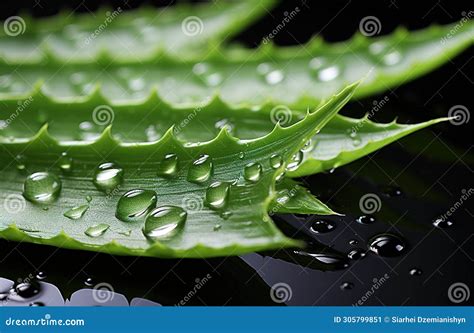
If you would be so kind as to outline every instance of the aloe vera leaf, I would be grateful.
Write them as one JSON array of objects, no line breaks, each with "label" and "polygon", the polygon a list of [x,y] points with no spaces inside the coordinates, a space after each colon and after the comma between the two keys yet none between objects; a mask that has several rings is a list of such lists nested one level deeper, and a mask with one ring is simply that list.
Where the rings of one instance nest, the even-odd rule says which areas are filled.
[{"label": "aloe vera leaf", "polygon": [[[0,220],[0,236],[8,239],[119,254],[165,257],[206,257],[232,255],[260,250],[302,245],[299,241],[292,240],[283,235],[272,222],[267,213],[270,204],[275,196],[275,179],[283,173],[287,162],[300,146],[326,124],[351,97],[356,87],[355,83],[347,87],[316,112],[310,113],[301,121],[287,128],[277,125],[270,134],[251,140],[240,140],[231,136],[224,128],[214,140],[187,146],[175,138],[171,127],[161,139],[153,143],[121,143],[114,139],[108,127],[96,141],[76,144],[59,143],[48,132],[46,124],[31,140],[16,139],[1,142],[0,198],[5,209]],[[172,236],[151,241],[142,233],[143,221],[122,222],[114,216],[119,196],[131,189],[156,190],[158,207],[165,204],[181,207],[187,211],[187,219],[183,226]],[[61,175],[62,188],[58,200],[43,206],[23,201],[21,195],[26,175],[18,173],[16,156],[22,156],[24,168],[28,173],[45,171],[57,174],[63,152],[71,159],[73,167]],[[121,166],[124,173],[124,182],[106,196],[95,187],[92,181],[94,172],[100,163],[112,161]],[[190,173],[190,166],[204,154],[209,155],[213,162],[212,177],[199,184],[187,180],[197,178],[195,173]],[[215,200],[206,196],[208,186],[217,181],[230,183],[228,195],[223,202],[224,208],[210,209]],[[157,177],[157,170],[163,167],[163,157],[170,153],[176,156],[179,164],[175,175],[170,179]],[[87,195],[91,201],[88,211],[79,219],[73,220],[64,217],[65,209],[86,204]],[[250,163],[261,163],[261,176],[252,182],[241,176],[245,168]],[[284,164],[277,169],[270,167],[269,158],[276,153],[281,155]],[[24,190],[26,198],[37,200],[28,189],[35,194],[44,187],[35,188],[26,186]],[[90,228],[99,224],[107,224],[100,229],[105,232],[91,233]]]},{"label": "aloe vera leaf", "polygon": [[[18,140],[29,140],[46,122],[51,136],[60,142],[77,144],[97,139],[108,125],[112,123],[111,133],[118,140],[128,143],[155,141],[162,137],[168,128],[174,125],[174,135],[184,143],[194,143],[212,140],[225,127],[231,134],[242,139],[253,139],[269,134],[277,120],[283,125],[288,125],[302,119],[304,113],[291,110],[284,106],[267,103],[256,112],[248,108],[231,108],[217,97],[196,108],[170,106],[154,95],[147,100],[135,105],[119,105],[111,107],[106,99],[96,92],[86,100],[76,103],[58,102],[43,94],[38,86],[30,98],[19,100],[12,98],[3,100],[0,106],[0,142],[10,142],[12,137]],[[294,177],[322,172],[351,162],[385,146],[409,134],[437,123],[446,119],[437,119],[417,124],[399,124],[394,121],[388,124],[376,124],[366,117],[358,119],[336,115],[318,134],[314,136],[303,149],[303,160],[296,170],[287,172],[287,176]]]},{"label": "aloe vera leaf", "polygon": [[[240,49],[207,51],[204,55],[182,58],[162,52],[145,61],[138,62],[130,58],[118,60],[99,54],[96,61],[71,59],[65,60],[53,54],[37,63],[23,64],[11,64],[4,60],[0,67],[0,97],[29,95],[38,79],[44,81],[43,92],[53,98],[71,101],[79,101],[93,92],[97,85],[111,105],[136,103],[157,92],[165,102],[175,105],[195,107],[201,105],[210,96],[218,94],[224,102],[236,107],[258,107],[271,100],[274,104],[284,104],[296,109],[316,106],[350,82],[365,78],[355,96],[361,97],[379,92],[414,79],[436,68],[472,44],[473,24],[468,21],[449,38],[445,38],[455,25],[435,26],[418,31],[410,32],[400,29],[390,35],[376,38],[368,38],[358,35],[346,42],[331,44],[317,39],[304,46],[288,47],[275,47],[269,44],[265,45],[258,50]],[[62,75],[55,75],[60,68]]]},{"label": "aloe vera leaf", "polygon": [[9,64],[28,63],[41,63],[51,55],[67,62],[72,61],[88,62],[103,57],[119,61],[123,60],[140,62],[151,58],[160,51],[165,51],[171,55],[189,55],[211,43],[219,43],[237,33],[263,14],[274,5],[274,0],[265,0],[257,7],[252,1],[214,1],[202,4],[180,4],[162,9],[147,7],[125,12],[120,6],[116,9],[102,9],[92,15],[66,12],[48,18],[34,19],[27,15],[13,17],[1,23],[5,28],[0,31],[0,56]]},{"label": "aloe vera leaf", "polygon": [[297,182],[288,178],[283,178],[276,186],[277,192],[277,196],[270,209],[270,214],[277,213],[311,214],[324,215],[340,215],[319,200],[305,188]]},{"label": "aloe vera leaf", "polygon": [[314,137],[309,148],[305,150],[303,160],[300,166],[295,170],[288,173],[288,177],[299,177],[333,169],[349,163],[373,152],[410,134],[430,126],[451,119],[449,118],[439,118],[416,124],[399,124],[395,120],[389,123],[376,123],[369,120],[367,116],[359,119],[350,118],[342,116],[339,116],[332,119],[330,123]]}]

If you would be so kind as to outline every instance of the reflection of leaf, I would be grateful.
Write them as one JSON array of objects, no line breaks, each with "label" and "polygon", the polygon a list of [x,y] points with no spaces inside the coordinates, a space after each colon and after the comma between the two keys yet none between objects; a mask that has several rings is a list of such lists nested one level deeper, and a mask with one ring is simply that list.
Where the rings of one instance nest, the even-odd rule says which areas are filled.
[{"label": "reflection of leaf", "polygon": [[[271,200],[275,196],[274,186],[275,178],[283,172],[287,162],[309,138],[334,116],[352,95],[356,85],[351,85],[321,108],[290,127],[284,128],[277,126],[269,135],[251,140],[239,140],[222,130],[215,139],[198,145],[185,145],[176,139],[171,128],[158,142],[128,144],[120,143],[112,137],[108,127],[95,142],[73,144],[55,141],[44,126],[32,140],[2,140],[1,146],[1,195],[2,199],[12,193],[20,193],[25,176],[16,171],[14,157],[22,154],[28,172],[47,171],[54,172],[59,169],[58,160],[65,151],[72,160],[74,167],[62,176],[62,192],[57,202],[47,206],[48,210],[29,203],[23,211],[3,214],[1,220],[2,228],[1,235],[6,238],[80,249],[89,249],[111,253],[171,257],[207,257],[219,255],[233,255],[245,252],[299,245],[300,243],[284,236],[271,221],[267,214]],[[99,163],[113,161],[124,169],[124,182],[119,188],[121,194],[126,191],[139,188],[156,192],[158,205],[168,204],[181,206],[186,195],[199,196],[205,204],[198,210],[187,210],[187,219],[183,227],[176,235],[156,241],[150,241],[142,234],[143,222],[122,222],[114,217],[119,194],[114,192],[106,196],[98,191],[92,182],[92,176]],[[213,176],[203,184],[197,184],[187,181],[190,165],[203,154],[209,155],[213,164]],[[224,208],[217,210],[208,208],[211,203],[206,196],[206,188],[214,181],[229,182],[230,191]],[[170,179],[156,177],[163,158],[166,154],[176,154],[179,163],[176,176]],[[87,195],[92,198],[90,208],[82,218],[73,221],[62,216],[66,207],[84,205]],[[251,163],[260,163],[263,172],[258,182],[250,182],[240,177],[245,166]],[[110,227],[105,233],[97,237],[89,237],[84,231],[93,225],[106,222]],[[283,163],[278,169],[270,167],[270,157],[276,153],[281,155]],[[34,233],[19,231],[32,226],[42,231]]]}]

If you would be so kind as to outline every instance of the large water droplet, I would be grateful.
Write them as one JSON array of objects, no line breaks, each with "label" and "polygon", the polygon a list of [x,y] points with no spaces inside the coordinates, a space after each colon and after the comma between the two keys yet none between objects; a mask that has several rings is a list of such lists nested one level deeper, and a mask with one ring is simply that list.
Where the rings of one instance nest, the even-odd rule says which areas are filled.
[{"label": "large water droplet", "polygon": [[86,229],[85,234],[90,237],[98,237],[104,234],[110,227],[108,224],[105,224],[104,223],[100,224],[94,225]]},{"label": "large water droplet", "polygon": [[165,155],[158,168],[158,175],[164,177],[173,177],[176,175],[178,166],[178,159],[177,155],[173,154],[168,154],[166,155]]},{"label": "large water droplet", "polygon": [[202,155],[196,160],[195,160],[189,169],[188,172],[187,180],[191,182],[198,183],[202,183],[206,181],[211,177],[213,170],[213,164],[211,158],[207,155]]},{"label": "large water droplet", "polygon": [[262,168],[260,164],[258,163],[251,163],[247,165],[246,165],[244,169],[244,177],[247,181],[256,182],[260,180],[262,173]]},{"label": "large water droplet", "polygon": [[132,222],[137,220],[145,216],[152,209],[156,206],[157,201],[157,197],[155,192],[151,190],[134,189],[127,192],[119,199],[117,206],[116,213],[116,217],[122,221],[127,222]]},{"label": "large water droplet", "polygon": [[301,150],[294,154],[287,165],[286,169],[289,171],[293,171],[296,170],[303,160],[304,154]]},{"label": "large water droplet", "polygon": [[312,224],[310,228],[311,232],[318,234],[327,233],[335,229],[336,226],[334,222],[326,220],[317,220],[312,223]]},{"label": "large water droplet", "polygon": [[144,235],[149,238],[154,239],[160,239],[167,238],[173,235],[182,228],[185,222],[187,217],[187,213],[182,208],[174,206],[166,205],[154,209],[147,217],[145,223],[143,230]]},{"label": "large water droplet", "polygon": [[223,208],[227,204],[230,188],[230,184],[225,182],[215,182],[208,187],[206,191],[206,202],[211,208],[215,209],[219,209]]},{"label": "large water droplet", "polygon": [[96,187],[100,190],[108,193],[115,189],[119,185],[123,182],[123,169],[116,164],[112,162],[107,162],[99,165],[95,172],[93,181]]},{"label": "large water droplet", "polygon": [[274,169],[278,169],[282,164],[282,160],[281,156],[277,154],[272,154],[270,158],[270,166]]},{"label": "large water droplet", "polygon": [[39,283],[35,281],[31,281],[29,282],[21,282],[15,285],[14,288],[14,292],[19,296],[25,298],[30,298],[36,295],[40,292],[41,288]]},{"label": "large water droplet", "polygon": [[405,248],[405,244],[403,240],[397,236],[390,234],[382,234],[374,237],[369,241],[369,249],[373,252],[383,257],[393,257],[398,256],[402,253]]},{"label": "large water droplet", "polygon": [[65,152],[63,152],[60,157],[58,163],[60,170],[66,173],[71,171],[72,169],[72,165],[73,161],[71,157]]},{"label": "large water droplet", "polygon": [[60,193],[61,189],[61,182],[59,178],[52,173],[46,172],[37,172],[29,175],[25,181],[23,194],[26,199],[32,202],[39,203],[49,203],[57,199]]},{"label": "large water droplet", "polygon": [[432,222],[433,226],[434,226],[440,229],[445,229],[451,227],[453,224],[453,222],[449,220],[442,218],[438,218]]},{"label": "large water droplet", "polygon": [[82,206],[77,206],[65,212],[64,215],[66,217],[73,220],[76,220],[82,217],[89,208],[89,205],[80,205]]}]

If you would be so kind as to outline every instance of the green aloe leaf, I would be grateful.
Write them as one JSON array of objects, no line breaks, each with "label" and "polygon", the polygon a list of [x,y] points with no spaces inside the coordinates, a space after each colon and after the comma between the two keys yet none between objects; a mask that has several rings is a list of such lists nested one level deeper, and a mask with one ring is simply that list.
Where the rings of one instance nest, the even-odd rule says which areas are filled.
[{"label": "green aloe leaf", "polygon": [[284,178],[281,182],[277,183],[276,187],[277,191],[277,197],[273,202],[269,213],[283,213],[306,214],[329,215],[339,215],[319,200],[305,188],[297,182],[288,178]]},{"label": "green aloe leaf", "polygon": [[331,120],[313,139],[311,143],[304,153],[303,161],[296,170],[288,172],[288,176],[293,177],[300,177],[333,169],[349,163],[378,150],[383,147],[400,139],[405,136],[430,126],[451,119],[449,118],[440,118],[416,124],[399,124],[395,120],[389,123],[376,123],[369,120],[367,116],[359,119],[350,118],[338,115]]},{"label": "green aloe leaf", "polygon": [[[315,112],[309,114],[301,121],[289,127],[276,126],[271,133],[253,140],[241,140],[232,136],[223,128],[213,140],[197,144],[185,144],[176,138],[172,127],[157,141],[150,143],[122,143],[113,138],[109,126],[94,142],[59,142],[49,133],[46,125],[31,139],[0,140],[1,195],[3,209],[0,220],[0,236],[8,239],[46,244],[77,249],[85,249],[120,254],[166,257],[208,257],[220,255],[232,255],[259,250],[302,245],[298,242],[283,235],[272,222],[267,213],[275,195],[275,181],[284,171],[287,163],[303,144],[326,124],[351,97],[356,87],[355,83],[348,87]],[[274,168],[270,158],[278,153],[282,159],[281,166]],[[131,190],[143,190],[147,192],[135,192],[126,199],[120,196]],[[144,216],[156,205],[162,209],[150,212],[144,225]],[[149,216],[156,216],[158,220],[152,220]],[[103,166],[104,162],[115,164]]]},{"label": "green aloe leaf", "polygon": [[[111,132],[116,139],[126,143],[151,142],[160,139],[168,129],[173,125],[175,137],[184,143],[194,143],[212,140],[224,127],[233,135],[242,139],[253,139],[269,134],[277,122],[283,125],[293,124],[304,116],[304,112],[292,111],[285,106],[268,103],[262,106],[258,112],[248,108],[230,108],[217,97],[198,107],[176,107],[165,103],[154,94],[147,100],[135,105],[118,105],[111,107],[108,100],[98,93],[93,94],[86,100],[78,102],[58,102],[40,92],[38,86],[34,93],[26,99],[18,100],[14,98],[4,99],[0,107],[0,142],[10,142],[11,138],[19,140],[29,140],[46,122],[51,136],[61,142],[77,144],[97,139],[109,124],[113,124]],[[437,119],[417,124],[399,124],[394,121],[388,124],[376,124],[366,117],[358,119],[335,115],[301,150],[302,162],[293,170],[287,172],[287,176],[295,177],[313,174],[344,165],[375,151],[409,134],[437,123],[446,119]],[[292,186],[287,187],[282,183],[282,189],[290,190]],[[319,210],[319,204],[315,203],[315,211]]]},{"label": "green aloe leaf", "polygon": [[11,17],[1,24],[5,29],[0,30],[0,55],[9,64],[28,63],[39,63],[50,57],[54,57],[66,62],[73,61],[87,62],[102,57],[118,60],[141,61],[155,57],[160,52],[165,51],[170,54],[183,56],[191,54],[204,47],[211,41],[220,42],[237,33],[263,14],[273,6],[274,0],[266,0],[256,7],[253,1],[246,0],[242,1],[214,1],[200,5],[180,4],[162,9],[146,7],[137,10],[125,11],[120,7],[116,9],[103,9],[91,15],[66,12],[49,18],[34,19],[27,15]]},{"label": "green aloe leaf", "polygon": [[[100,89],[111,105],[136,103],[157,92],[165,102],[175,105],[199,106],[210,96],[218,94],[224,102],[234,106],[260,106],[269,101],[284,104],[296,109],[315,106],[338,91],[348,83],[366,77],[356,93],[356,97],[366,96],[409,81],[436,68],[472,44],[474,26],[470,21],[459,27],[454,25],[434,26],[423,30],[411,32],[401,29],[388,36],[369,38],[359,35],[346,42],[330,44],[317,39],[304,46],[290,47],[277,47],[267,44],[257,50],[235,48],[227,50],[215,48],[197,56],[183,52],[181,56],[168,54],[164,51],[149,58],[138,62],[132,58],[119,59],[98,53],[95,63],[89,59],[65,58],[52,54],[31,64],[12,64],[4,60],[0,67],[0,96],[24,96],[30,94],[37,80],[43,80],[43,92],[53,98],[77,101],[94,92],[96,85],[100,85]],[[62,75],[55,75],[60,70]]]}]

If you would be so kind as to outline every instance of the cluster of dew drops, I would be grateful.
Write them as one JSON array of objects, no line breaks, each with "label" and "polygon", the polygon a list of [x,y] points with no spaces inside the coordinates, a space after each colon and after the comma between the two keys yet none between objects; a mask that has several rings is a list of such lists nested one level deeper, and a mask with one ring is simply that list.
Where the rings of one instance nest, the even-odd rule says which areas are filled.
[{"label": "cluster of dew drops", "polygon": [[[185,207],[170,205],[163,205],[157,206],[158,198],[156,191],[136,188],[128,191],[121,196],[117,202],[115,216],[122,222],[135,222],[144,220],[143,233],[149,240],[161,240],[169,238],[182,230],[188,216],[188,212]],[[48,210],[47,206],[59,198],[62,188],[62,182],[56,173],[49,171],[33,172],[27,176],[23,188],[23,197],[33,203],[43,205],[43,210]],[[202,201],[209,208],[219,213],[220,217],[226,220],[233,214],[227,208],[231,186],[236,185],[240,177],[232,181],[213,181],[207,187]],[[109,196],[118,190],[124,179],[124,169],[118,164],[114,162],[101,163],[95,170],[92,181],[96,188]],[[187,170],[186,178],[188,182],[196,184],[203,184],[210,181],[214,172],[214,164],[212,158],[206,154],[202,154],[195,159]],[[174,179],[179,173],[179,159],[177,155],[171,153],[163,156],[156,170],[157,176],[166,179]],[[261,180],[263,173],[262,163],[252,162],[245,165],[243,169],[242,176],[247,183],[256,183]],[[65,212],[64,216],[72,220],[80,220],[89,209],[92,200],[92,196],[86,196],[84,204],[73,207]],[[104,234],[111,226],[105,223],[101,223],[89,227],[85,230],[85,234],[90,237],[98,237]],[[59,169],[66,174],[70,173],[73,168],[73,160],[67,153],[63,153],[58,160]],[[273,153],[268,159],[267,163],[269,168],[275,170],[281,167],[283,163],[281,156]],[[287,170],[294,170],[302,161],[301,151],[294,155],[287,166]],[[26,161],[25,156],[17,156],[17,170],[26,171]],[[130,237],[132,230],[118,232]],[[222,226],[217,224],[212,227],[214,231],[220,230]],[[236,157],[242,160],[246,154],[240,152]],[[184,199],[182,205],[186,204]]]}]

